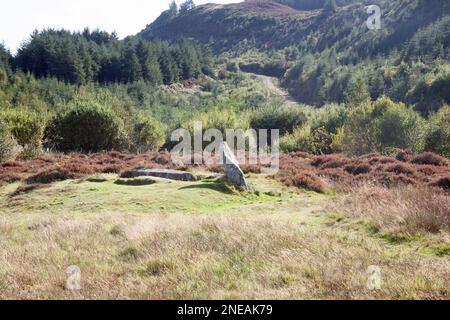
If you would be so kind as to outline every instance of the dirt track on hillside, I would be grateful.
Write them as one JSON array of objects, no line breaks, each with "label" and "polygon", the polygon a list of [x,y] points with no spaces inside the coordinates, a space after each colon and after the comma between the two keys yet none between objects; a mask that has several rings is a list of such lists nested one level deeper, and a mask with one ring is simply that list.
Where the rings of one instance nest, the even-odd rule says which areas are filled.
[{"label": "dirt track on hillside", "polygon": [[298,104],[299,102],[293,97],[285,90],[278,84],[278,79],[264,75],[256,74],[251,73],[252,77],[253,77],[258,80],[271,92],[275,95],[276,95],[282,98],[286,106]]}]

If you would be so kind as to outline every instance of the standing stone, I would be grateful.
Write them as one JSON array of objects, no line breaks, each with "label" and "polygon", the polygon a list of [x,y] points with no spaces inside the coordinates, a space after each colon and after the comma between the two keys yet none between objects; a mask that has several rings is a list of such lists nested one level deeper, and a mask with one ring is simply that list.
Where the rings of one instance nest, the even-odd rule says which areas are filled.
[{"label": "standing stone", "polygon": [[238,186],[242,187],[246,190],[251,190],[250,186],[246,182],[245,176],[239,165],[238,161],[226,142],[223,142],[220,149],[223,156],[223,161],[225,174],[228,181]]}]

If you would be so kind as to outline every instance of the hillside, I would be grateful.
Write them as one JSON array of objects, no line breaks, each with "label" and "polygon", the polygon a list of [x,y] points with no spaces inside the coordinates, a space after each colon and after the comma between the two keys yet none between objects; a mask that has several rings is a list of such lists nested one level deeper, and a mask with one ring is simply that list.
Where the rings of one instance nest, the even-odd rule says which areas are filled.
[{"label": "hillside", "polygon": [[[304,0],[290,1],[252,1],[237,4],[200,6],[181,14],[166,12],[138,35],[144,38],[173,40],[183,37],[193,38],[212,47],[216,53],[224,53],[237,59],[242,71],[278,77],[285,88],[302,103],[319,106],[332,102],[343,103],[353,102],[351,97],[355,91],[363,91],[374,100],[385,95],[396,101],[400,101],[415,106],[424,116],[439,109],[445,103],[450,103],[450,97],[447,89],[450,85],[448,62],[450,58],[450,2],[442,0],[425,1],[421,0],[392,1],[378,0],[369,2],[380,6],[382,14],[380,30],[371,30],[365,25],[370,16],[367,12],[366,1],[337,1],[337,6],[331,6],[328,1],[313,2]],[[359,89],[352,88],[359,85]]]},{"label": "hillside", "polygon": [[[373,32],[364,27],[364,23],[368,17],[364,1],[355,0],[337,1],[338,8],[334,9],[327,8],[325,1],[287,0],[248,0],[237,4],[221,5],[209,4],[196,7],[184,14],[170,14],[167,10],[153,23],[138,34],[147,39],[155,38],[173,40],[182,37],[192,37],[206,43],[211,42],[217,51],[225,51],[248,42],[254,42],[250,45],[266,50],[283,48],[289,46],[308,47],[308,51],[321,51],[334,45],[339,49],[343,49],[353,43],[354,49],[367,51],[375,46],[366,47],[369,42],[374,42],[381,47],[399,47],[415,34],[417,30],[450,13],[450,4],[445,0],[432,0],[436,4],[431,6],[429,1],[415,0],[395,1],[377,0],[370,2],[380,6],[386,19],[384,30],[373,39]],[[364,37],[354,45],[355,37]],[[358,33],[349,37],[353,33]]]}]

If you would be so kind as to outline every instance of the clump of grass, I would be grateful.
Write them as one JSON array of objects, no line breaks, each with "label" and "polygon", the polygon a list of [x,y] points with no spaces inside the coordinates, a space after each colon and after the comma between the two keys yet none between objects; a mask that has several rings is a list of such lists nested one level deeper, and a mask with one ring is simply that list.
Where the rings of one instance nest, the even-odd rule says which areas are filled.
[{"label": "clump of grass", "polygon": [[145,262],[144,266],[141,270],[140,273],[145,276],[160,276],[166,273],[175,269],[175,265],[173,262],[169,261],[161,260],[157,259],[153,259],[146,262]]},{"label": "clump of grass", "polygon": [[89,177],[89,178],[85,180],[92,183],[103,183],[108,181],[108,178],[100,176],[95,176],[93,177]]},{"label": "clump of grass", "polygon": [[132,245],[128,246],[126,248],[119,252],[119,257],[124,260],[129,261],[134,261],[138,259],[139,259],[140,255],[138,248]]},{"label": "clump of grass", "polygon": [[120,237],[125,236],[125,233],[122,227],[117,225],[113,227],[112,227],[110,231],[110,234],[115,237]]},{"label": "clump of grass", "polygon": [[437,244],[432,247],[433,252],[438,256],[441,257],[450,256],[450,244]]}]

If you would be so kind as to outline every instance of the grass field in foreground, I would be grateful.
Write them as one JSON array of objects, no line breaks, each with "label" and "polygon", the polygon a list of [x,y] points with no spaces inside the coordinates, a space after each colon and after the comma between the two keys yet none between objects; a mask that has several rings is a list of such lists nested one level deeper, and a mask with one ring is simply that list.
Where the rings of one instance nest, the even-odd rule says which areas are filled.
[{"label": "grass field in foreground", "polygon": [[[194,182],[172,182],[160,180],[149,186],[115,185],[116,176],[107,174],[105,182],[65,181],[18,195],[11,195],[20,184],[16,183],[0,187],[0,298],[27,299],[31,298],[78,299],[130,298],[149,299],[312,299],[320,298],[333,299],[392,298],[397,299],[450,298],[450,260],[423,249],[424,238],[399,242],[373,233],[369,223],[361,219],[350,219],[327,208],[336,200],[336,195],[322,195],[290,189],[271,179],[255,175],[249,179],[258,192],[249,194],[239,193],[214,180]],[[66,290],[67,268],[72,265],[80,266],[82,290],[73,292]],[[371,265],[380,266],[382,273],[381,290],[368,291],[366,270]]]}]

